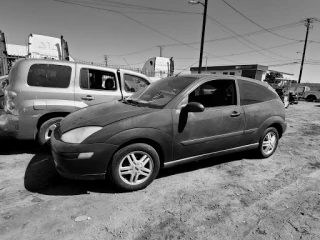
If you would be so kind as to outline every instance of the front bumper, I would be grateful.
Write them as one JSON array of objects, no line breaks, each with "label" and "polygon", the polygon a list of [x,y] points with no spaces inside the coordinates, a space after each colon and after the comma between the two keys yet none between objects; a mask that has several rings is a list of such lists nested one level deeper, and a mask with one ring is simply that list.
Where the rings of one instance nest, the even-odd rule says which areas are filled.
[{"label": "front bumper", "polygon": [[[104,179],[106,174],[108,164],[112,157],[118,146],[104,143],[88,144],[72,144],[63,142],[60,138],[58,131],[59,128],[56,129],[51,137],[51,149],[57,171],[59,172],[59,174],[67,178],[76,179],[87,179],[91,180],[96,179]],[[92,157],[85,159],[79,159],[78,157],[80,153],[93,153]]]},{"label": "front bumper", "polygon": [[2,110],[0,113],[0,136],[17,137],[19,130],[19,118],[16,116],[11,114],[7,114]]}]

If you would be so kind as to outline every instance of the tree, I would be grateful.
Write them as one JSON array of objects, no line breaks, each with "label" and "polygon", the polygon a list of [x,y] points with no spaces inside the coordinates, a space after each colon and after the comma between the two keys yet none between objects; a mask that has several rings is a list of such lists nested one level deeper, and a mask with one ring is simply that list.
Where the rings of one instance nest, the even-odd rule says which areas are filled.
[{"label": "tree", "polygon": [[270,82],[275,82],[273,81],[277,78],[283,78],[283,77],[282,73],[278,72],[270,72],[266,74],[265,81]]}]

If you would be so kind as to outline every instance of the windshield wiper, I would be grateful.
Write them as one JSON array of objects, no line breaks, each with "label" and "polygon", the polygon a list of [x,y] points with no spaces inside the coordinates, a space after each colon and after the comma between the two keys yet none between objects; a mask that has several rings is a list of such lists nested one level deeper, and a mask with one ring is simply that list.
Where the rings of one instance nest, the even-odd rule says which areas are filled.
[{"label": "windshield wiper", "polygon": [[131,99],[124,99],[123,102],[131,105],[140,107],[141,106],[139,102]]}]

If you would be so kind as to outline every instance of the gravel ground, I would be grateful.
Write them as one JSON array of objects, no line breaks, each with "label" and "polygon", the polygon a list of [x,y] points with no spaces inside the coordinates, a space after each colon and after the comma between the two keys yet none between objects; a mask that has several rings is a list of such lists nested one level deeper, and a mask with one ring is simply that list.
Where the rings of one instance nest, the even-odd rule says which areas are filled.
[{"label": "gravel ground", "polygon": [[0,139],[0,239],[144,239],[255,239],[320,239],[320,113],[320,103],[299,102],[299,105],[292,105],[286,110],[288,129],[280,141],[278,149],[270,159],[255,159],[251,152],[241,153],[200,161],[161,171],[157,179],[147,188],[138,192],[126,193],[118,193],[108,181],[79,181],[64,179],[56,173],[51,156],[38,148],[35,142]]}]

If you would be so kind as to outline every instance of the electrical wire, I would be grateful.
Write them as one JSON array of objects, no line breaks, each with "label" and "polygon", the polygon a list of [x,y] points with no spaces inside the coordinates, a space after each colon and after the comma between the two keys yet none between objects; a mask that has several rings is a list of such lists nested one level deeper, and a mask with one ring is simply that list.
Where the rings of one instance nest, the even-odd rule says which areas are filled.
[{"label": "electrical wire", "polygon": [[[70,1],[58,0],[53,0],[55,1],[68,4],[81,6],[90,8],[95,9],[103,10],[105,11],[117,13],[139,24],[156,32],[173,40],[191,48],[196,49],[194,50],[199,50],[199,49],[185,43],[170,36],[155,29],[133,18],[121,12],[114,10],[113,10],[102,8],[91,6],[86,5],[73,2],[69,0]],[[236,62],[226,59],[219,57],[207,52],[203,52],[205,53],[216,58],[219,58],[229,62],[236,63]]]},{"label": "electrical wire", "polygon": [[[141,10],[150,11],[148,12],[143,12],[146,13],[154,13],[163,14],[161,13],[170,14],[199,14],[201,13],[193,12],[189,12],[173,10],[160,8],[146,7],[146,6],[130,4],[116,1],[98,0],[69,0],[68,2],[83,4],[89,4],[93,5],[100,6],[115,8],[124,8],[137,10]],[[142,12],[126,12],[129,13],[144,13]],[[58,1],[59,3],[59,0],[55,0],[53,1]]]},{"label": "electrical wire", "polygon": [[[238,35],[237,33],[226,26],[224,25],[220,22],[208,15],[206,16],[214,23],[218,25],[216,26],[223,27],[225,29],[229,30],[231,32],[236,35]],[[243,37],[240,38],[247,42],[259,48],[260,49],[262,49],[263,48],[259,45],[254,43]],[[279,56],[283,58],[290,59],[286,57],[279,54],[273,52],[269,50],[264,50],[272,54]],[[257,50],[250,46],[240,41],[238,40],[240,39],[235,38],[235,40],[239,41],[241,43],[249,48],[253,50]],[[272,59],[276,60],[278,60],[274,58],[266,55],[264,53],[260,52],[260,54],[264,56]]]},{"label": "electrical wire", "polygon": [[[238,34],[227,37],[213,39],[209,40],[208,40],[203,41],[207,43],[210,42],[223,41],[232,39],[237,38],[251,36],[264,33],[267,32],[264,30],[261,30],[257,31],[244,34]],[[272,31],[285,29],[286,28],[290,28],[304,25],[300,22],[294,22],[296,23],[289,24],[271,28],[267,30],[269,30]],[[171,44],[161,45],[166,47],[177,46],[182,45],[178,43],[174,43],[176,44]],[[199,44],[200,42],[198,41],[196,42],[191,42],[186,44]],[[299,41],[303,41],[305,40],[301,40]],[[310,42],[312,42],[311,40]]]},{"label": "electrical wire", "polygon": [[236,12],[252,23],[257,26],[272,34],[281,38],[293,41],[300,41],[300,40],[289,38],[275,33],[270,31],[254,21],[249,18],[239,11],[234,7],[226,1],[224,0],[221,1],[223,2],[231,8]]}]

